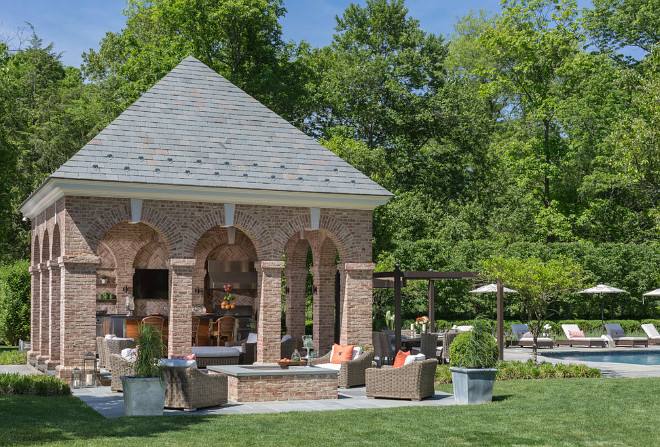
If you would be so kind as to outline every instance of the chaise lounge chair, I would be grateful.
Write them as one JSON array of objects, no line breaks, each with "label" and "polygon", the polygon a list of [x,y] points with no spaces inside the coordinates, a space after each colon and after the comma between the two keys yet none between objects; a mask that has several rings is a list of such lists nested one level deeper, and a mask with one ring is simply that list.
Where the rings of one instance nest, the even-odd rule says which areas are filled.
[{"label": "chaise lounge chair", "polygon": [[562,324],[562,328],[567,338],[566,340],[557,340],[557,345],[579,346],[594,347],[607,347],[607,340],[600,337],[584,337],[584,335],[577,324]]},{"label": "chaise lounge chair", "polygon": [[[516,342],[515,345],[523,347],[533,347],[533,338],[529,329],[526,324],[511,324],[511,331],[514,338]],[[554,341],[550,338],[539,337],[537,340],[537,344],[539,348],[543,347],[552,348],[554,347]]]},{"label": "chaise lounge chair", "polygon": [[652,323],[647,323],[649,324],[642,324],[641,326],[642,328],[646,333],[648,337],[648,343],[651,344],[660,344],[660,334],[658,331]]},{"label": "chaise lounge chair", "polygon": [[607,333],[614,341],[616,346],[630,346],[628,347],[643,346],[648,347],[648,338],[642,337],[627,337],[624,331],[619,323],[608,323],[610,324],[605,324],[605,326]]}]

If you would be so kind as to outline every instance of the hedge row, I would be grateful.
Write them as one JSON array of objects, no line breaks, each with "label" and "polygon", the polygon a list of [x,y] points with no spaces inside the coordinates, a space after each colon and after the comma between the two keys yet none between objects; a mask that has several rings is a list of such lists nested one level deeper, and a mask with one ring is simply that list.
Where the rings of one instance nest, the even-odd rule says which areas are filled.
[{"label": "hedge row", "polygon": [[[580,377],[593,378],[600,377],[601,373],[598,369],[590,368],[585,365],[571,364],[558,364],[554,365],[546,362],[538,363],[533,363],[531,359],[526,362],[517,362],[519,361],[507,362],[501,361],[496,364],[497,371],[496,380],[533,379],[562,378],[576,378]],[[439,365],[436,370],[435,377],[436,382],[442,384],[452,383],[451,372],[448,365]]]},{"label": "hedge row", "polygon": [[52,396],[66,396],[71,395],[71,390],[69,385],[61,379],[45,375],[21,375],[17,373],[11,374],[0,374],[0,395],[18,394],[27,395]]},{"label": "hedge row", "polygon": [[27,363],[27,352],[23,351],[13,350],[8,350],[4,351],[0,351],[0,365],[23,365]]}]

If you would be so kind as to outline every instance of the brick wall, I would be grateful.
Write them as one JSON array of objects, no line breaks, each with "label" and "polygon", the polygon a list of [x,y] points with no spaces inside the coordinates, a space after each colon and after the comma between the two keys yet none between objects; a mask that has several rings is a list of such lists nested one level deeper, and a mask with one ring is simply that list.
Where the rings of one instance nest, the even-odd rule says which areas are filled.
[{"label": "brick wall", "polygon": [[337,399],[338,376],[316,375],[286,375],[288,376],[242,377],[228,376],[228,399],[237,402],[252,402],[275,401],[332,399]]}]

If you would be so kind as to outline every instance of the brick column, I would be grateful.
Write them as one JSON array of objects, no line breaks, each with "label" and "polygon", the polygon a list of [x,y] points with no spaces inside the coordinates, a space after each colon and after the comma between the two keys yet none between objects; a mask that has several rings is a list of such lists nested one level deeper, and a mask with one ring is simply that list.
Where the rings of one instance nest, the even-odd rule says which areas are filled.
[{"label": "brick column", "polygon": [[281,291],[282,271],[284,267],[284,261],[263,261],[255,263],[257,274],[258,272],[258,291],[259,297],[257,333],[258,331],[257,354],[256,363],[273,363],[280,359],[281,323]]},{"label": "brick column", "polygon": [[61,269],[56,261],[47,261],[47,267],[50,275],[48,327],[48,351],[49,359],[46,363],[47,369],[54,369],[59,364],[60,352],[60,292],[61,294],[60,273]]},{"label": "brick column", "polygon": [[343,269],[345,273],[345,284],[342,291],[342,321],[340,335],[341,344],[371,345],[372,321],[372,292],[374,263],[345,263]]},{"label": "brick column", "polygon": [[72,370],[76,367],[82,368],[82,360],[86,352],[96,352],[96,269],[99,262],[98,256],[92,255],[84,256],[63,256],[58,259],[58,264],[60,268],[60,348],[59,365],[55,366],[56,376],[70,383]]},{"label": "brick column", "polygon": [[191,258],[172,258],[167,262],[170,273],[170,287],[168,341],[168,357],[175,355],[190,355],[192,348],[192,312],[193,290],[193,271],[196,261]]},{"label": "brick column", "polygon": [[50,277],[46,263],[39,264],[39,265],[40,277],[39,310],[39,328],[38,332],[39,348],[39,354],[36,358],[36,364],[44,364],[49,358],[48,334],[49,314]]},{"label": "brick column", "polygon": [[335,274],[336,268],[333,266],[313,266],[311,270],[314,277],[314,285],[316,288],[316,292],[313,297],[313,330],[314,348],[321,356],[328,352],[332,347],[334,340],[334,312]]},{"label": "brick column", "polygon": [[296,348],[300,349],[302,345],[302,337],[305,333],[305,316],[306,294],[306,278],[308,273],[307,269],[289,267],[285,269],[286,285],[288,292],[286,296],[286,323],[287,333],[291,335],[295,341]]},{"label": "brick column", "polygon": [[39,337],[40,305],[40,296],[41,274],[38,265],[31,266],[29,270],[31,275],[31,305],[30,303],[31,313],[30,340],[30,350],[28,353],[28,360],[36,360],[40,350]]}]

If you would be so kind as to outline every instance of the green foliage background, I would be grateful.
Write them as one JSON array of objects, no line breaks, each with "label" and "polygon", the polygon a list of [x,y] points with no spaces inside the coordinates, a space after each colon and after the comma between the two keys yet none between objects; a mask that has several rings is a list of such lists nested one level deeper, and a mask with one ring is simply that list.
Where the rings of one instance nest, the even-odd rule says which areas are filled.
[{"label": "green foliage background", "polygon": [[[192,54],[397,195],[374,213],[374,257],[380,270],[392,269],[395,262],[410,270],[476,270],[480,261],[494,255],[550,260],[564,255],[581,265],[591,283],[604,282],[628,291],[607,303],[607,318],[657,318],[656,301],[641,302],[641,293],[660,286],[660,174],[660,80],[658,38],[647,24],[660,23],[660,12],[647,0],[594,0],[592,8],[581,11],[573,0],[504,0],[497,11],[475,11],[457,20],[453,34],[444,36],[425,29],[407,12],[405,0],[367,0],[350,6],[336,18],[335,34],[329,46],[314,47],[305,42],[283,42],[281,20],[287,14],[282,0],[128,0],[125,10],[126,24],[120,32],[108,32],[97,47],[84,54],[82,68],[63,66],[57,53],[33,31],[32,39],[18,46],[10,38],[0,42],[0,263],[29,258],[29,222],[23,222],[17,208],[44,179],[187,55]],[[437,316],[450,322],[490,311],[492,298],[467,294],[472,284],[461,281],[438,281]],[[550,310],[552,319],[596,318],[598,300],[571,296]],[[426,284],[411,282],[404,292],[404,317],[411,318],[425,314]],[[391,301],[390,291],[375,292],[374,317],[379,325]],[[522,318],[527,311],[519,305],[508,306],[509,318]],[[635,58],[620,52],[626,46],[640,49]]]}]

